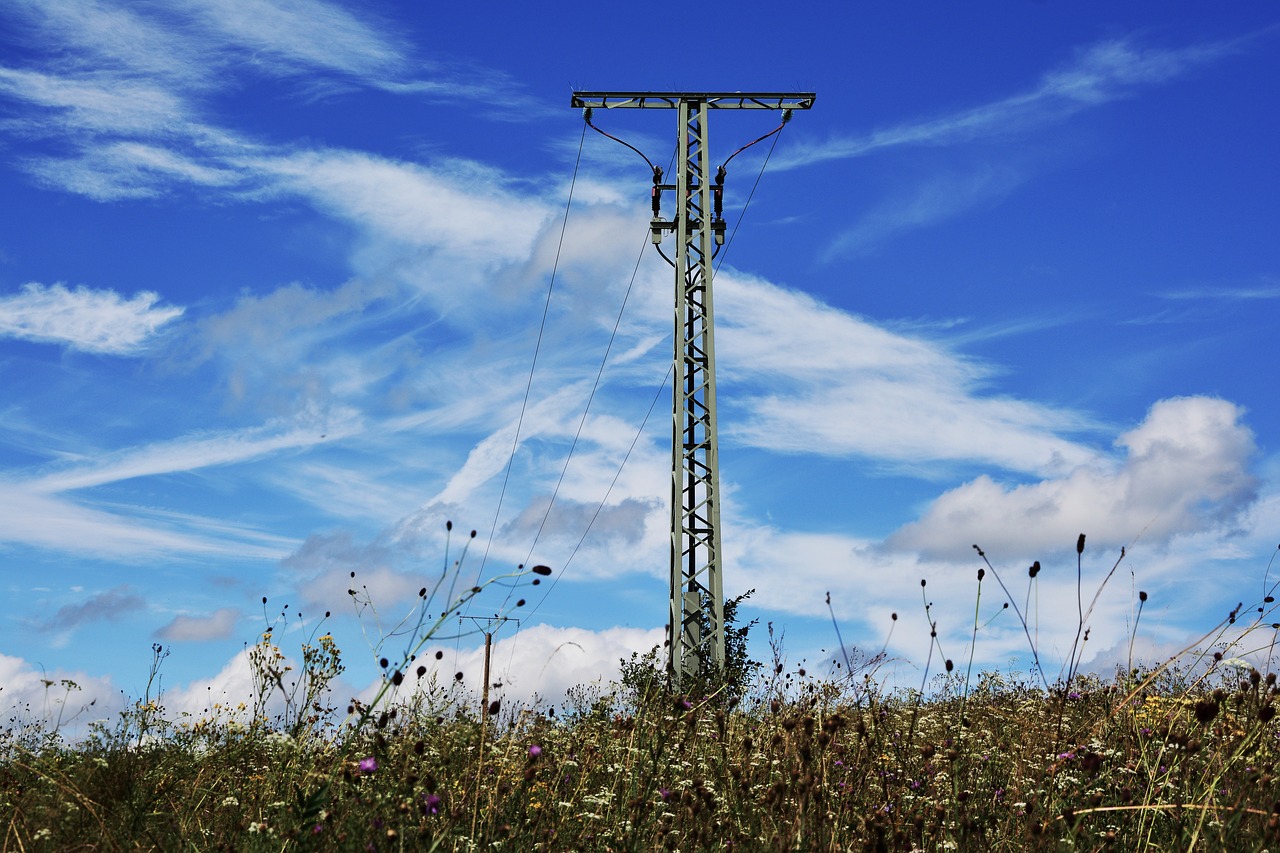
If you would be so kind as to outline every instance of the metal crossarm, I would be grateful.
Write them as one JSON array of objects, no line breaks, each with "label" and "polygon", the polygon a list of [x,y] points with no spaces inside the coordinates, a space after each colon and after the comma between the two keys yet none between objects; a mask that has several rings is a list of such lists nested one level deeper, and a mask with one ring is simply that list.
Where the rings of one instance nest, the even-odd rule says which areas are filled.
[{"label": "metal crossarm", "polygon": [[577,108],[600,108],[604,109],[625,108],[677,109],[681,102],[697,102],[706,104],[708,109],[760,109],[773,110],[790,109],[794,110],[811,108],[816,98],[816,93],[705,92],[701,93],[646,92],[590,92],[582,91],[572,93],[571,106]]},{"label": "metal crossarm", "polygon": [[[670,608],[668,624],[668,672],[675,689],[690,688],[702,672],[724,672],[726,646],[717,433],[712,256],[725,237],[720,212],[724,168],[716,175],[708,157],[707,116],[711,109],[809,110],[816,96],[812,93],[773,93],[573,92],[572,105],[588,111],[595,109],[638,108],[678,110],[678,174],[674,185],[661,183],[662,171],[654,166],[652,239],[656,246],[668,232],[675,235],[674,385],[673,392],[670,563]],[[660,200],[663,192],[674,192],[677,209],[670,222],[660,219]]]}]

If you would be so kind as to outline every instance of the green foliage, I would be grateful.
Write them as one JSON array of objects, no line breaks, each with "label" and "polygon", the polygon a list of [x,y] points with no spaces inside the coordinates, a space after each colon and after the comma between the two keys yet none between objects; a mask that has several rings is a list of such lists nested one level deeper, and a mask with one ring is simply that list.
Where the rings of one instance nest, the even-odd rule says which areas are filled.
[{"label": "green foliage", "polygon": [[[749,632],[759,622],[755,619],[744,625],[738,625],[738,606],[755,594],[753,589],[724,602],[725,642],[725,657],[723,673],[714,668],[710,640],[710,624],[703,607],[700,617],[703,641],[699,657],[699,674],[694,683],[684,687],[683,692],[691,696],[716,696],[729,705],[736,705],[743,697],[761,668],[761,663],[750,659],[748,651]],[[620,660],[620,684],[633,700],[643,701],[668,687],[665,657],[656,646],[644,654],[633,652],[630,658]]]},{"label": "green foliage", "polygon": [[[431,683],[406,682],[407,664],[434,630],[420,611],[400,662],[384,664],[385,688],[367,705],[354,702],[344,722],[304,712],[341,668],[339,651],[322,638],[306,645],[297,682],[266,633],[258,662],[259,694],[283,696],[286,710],[267,720],[264,707],[214,708],[207,719],[167,721],[158,690],[159,647],[153,649],[153,682],[112,731],[101,727],[74,748],[57,736],[18,712],[0,727],[0,853],[10,850],[547,850],[622,851],[728,849],[741,850],[1280,850],[1280,694],[1276,674],[1249,665],[1274,650],[1279,629],[1269,589],[1260,608],[1237,608],[1201,642],[1155,668],[1126,667],[1112,679],[1076,674],[1087,629],[1078,632],[1065,679],[1050,686],[1037,659],[1029,677],[974,670],[945,658],[928,691],[928,662],[919,688],[884,692],[850,656],[836,682],[784,671],[779,639],[770,634],[775,666],[763,678],[745,653],[749,625],[735,626],[740,597],[725,604],[731,647],[727,676],[681,697],[669,694],[658,648],[622,663],[620,694],[594,686],[572,690],[567,714],[505,706],[490,726],[461,705],[462,696]],[[74,685],[49,681],[47,687],[64,701]],[[984,624],[975,605],[974,642]],[[764,701],[736,702],[749,689]],[[1030,638],[1026,608],[1016,616]]]},{"label": "green foliage", "polygon": [[206,721],[153,728],[141,747],[134,736],[89,739],[74,748],[0,732],[0,809],[6,827],[0,850],[263,850],[435,849],[590,850],[846,850],[1277,849],[1280,833],[1273,806],[1280,798],[1276,679],[1257,673],[1223,671],[1231,689],[1206,682],[1172,694],[1158,692],[1149,671],[1081,682],[1065,701],[1016,676],[986,671],[967,692],[957,685],[921,702],[915,690],[854,699],[829,683],[804,677],[788,700],[733,710],[714,700],[690,701],[656,691],[619,711],[604,692],[585,691],[571,722],[531,709],[511,709],[483,734],[475,717],[417,694],[386,706],[367,730],[343,726],[318,737]]}]

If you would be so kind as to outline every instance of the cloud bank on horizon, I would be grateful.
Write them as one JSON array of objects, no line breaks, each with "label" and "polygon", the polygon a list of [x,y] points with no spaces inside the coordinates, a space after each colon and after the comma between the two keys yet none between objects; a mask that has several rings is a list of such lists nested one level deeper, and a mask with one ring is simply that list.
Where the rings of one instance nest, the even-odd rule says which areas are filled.
[{"label": "cloud bank on horizon", "polygon": [[[177,644],[175,704],[195,710],[205,693],[247,685],[240,644],[262,627],[264,595],[310,614],[332,611],[334,632],[361,644],[348,593],[353,575],[389,612],[458,557],[444,521],[478,528],[459,570],[468,581],[536,560],[558,571],[503,649],[512,696],[551,696],[614,672],[618,658],[658,643],[667,594],[669,269],[647,251],[646,178],[599,139],[565,148],[572,118],[496,52],[434,55],[414,44],[426,21],[356,3],[206,0],[150,3],[18,0],[0,13],[17,34],[0,53],[0,132],[6,189],[25,206],[0,237],[0,552],[12,604],[0,636],[6,700],[40,703],[41,665],[104,698],[137,683],[150,641]],[[1153,644],[1183,638],[1260,574],[1279,516],[1272,444],[1280,411],[1225,379],[1244,369],[1265,389],[1265,364],[1243,364],[1229,345],[1259,341],[1276,307],[1276,256],[1240,225],[1229,270],[1213,233],[1183,266],[1223,272],[1160,278],[1168,243],[1140,228],[1113,242],[1045,185],[1084,162],[1125,172],[1126,111],[1172,123],[1170,97],[1208,99],[1257,62],[1271,31],[1256,26],[1183,42],[1136,35],[1065,42],[1032,73],[983,68],[987,98],[870,122],[838,106],[810,133],[797,120],[782,137],[743,232],[799,234],[780,212],[808,208],[807,262],[779,268],[768,235],[730,250],[716,279],[728,580],[764,618],[787,623],[800,656],[829,655],[827,591],[859,646],[877,647],[900,610],[892,654],[914,667],[929,654],[918,581],[927,576],[945,637],[962,645],[977,542],[1003,564],[1068,565],[1077,533],[1088,533],[1091,557],[1125,549],[1164,615],[1149,622]],[[1006,267],[972,254],[973,230],[1017,229],[1035,207],[1085,252],[1062,253],[1010,236]],[[995,621],[977,654],[993,667],[1026,652],[1019,625]],[[1116,589],[1094,616],[1098,634],[1124,633],[1132,590]],[[816,188],[839,180],[874,188],[858,210]],[[1242,178],[1228,186],[1274,224],[1277,205]],[[1075,567],[1043,575],[1040,596],[1075,595]],[[469,122],[405,120],[404,112],[443,102]],[[1073,613],[1043,612],[1045,631],[1071,632]],[[458,667],[475,666],[475,637],[455,641]],[[1133,284],[1085,284],[1103,265]],[[482,143],[466,124],[501,128]],[[1239,158],[1257,157],[1257,143],[1240,138]],[[848,172],[875,158],[883,173]]]}]

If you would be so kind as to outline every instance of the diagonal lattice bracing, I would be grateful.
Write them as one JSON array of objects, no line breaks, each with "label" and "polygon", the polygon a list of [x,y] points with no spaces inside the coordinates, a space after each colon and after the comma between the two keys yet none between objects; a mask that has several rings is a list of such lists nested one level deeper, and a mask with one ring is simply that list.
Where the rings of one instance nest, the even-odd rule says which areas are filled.
[{"label": "diagonal lattice bracing", "polygon": [[[572,106],[585,109],[674,109],[678,111],[678,172],[675,185],[660,184],[661,170],[655,168],[653,238],[656,245],[668,231],[676,234],[674,334],[675,338],[672,439],[670,573],[670,606],[668,624],[668,671],[675,687],[689,686],[701,673],[724,670],[726,631],[724,622],[723,555],[721,538],[715,369],[714,322],[711,260],[725,233],[718,202],[712,205],[723,184],[708,180],[707,111],[733,109],[782,110],[784,123],[792,110],[811,108],[815,98],[814,93],[638,92],[573,92]],[[658,218],[659,201],[663,191],[674,191],[677,210],[671,222]],[[723,181],[723,165],[715,181]]]}]

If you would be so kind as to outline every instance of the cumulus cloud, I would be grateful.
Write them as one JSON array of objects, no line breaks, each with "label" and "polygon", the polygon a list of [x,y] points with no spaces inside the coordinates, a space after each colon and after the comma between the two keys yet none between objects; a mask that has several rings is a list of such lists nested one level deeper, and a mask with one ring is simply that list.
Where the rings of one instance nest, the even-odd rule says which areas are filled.
[{"label": "cumulus cloud", "polygon": [[19,657],[0,654],[0,705],[5,717],[43,724],[47,729],[59,724],[61,734],[70,737],[83,733],[88,722],[115,718],[124,705],[123,697],[109,677],[92,676],[82,671],[61,669],[50,671],[35,668],[27,661]]},{"label": "cumulus cloud", "polygon": [[230,638],[233,634],[239,617],[239,611],[235,608],[221,608],[206,616],[195,616],[179,615],[157,630],[155,636],[159,639],[169,641],[206,641]]},{"label": "cumulus cloud", "polygon": [[[552,704],[562,703],[570,688],[582,685],[605,686],[619,676],[619,660],[629,658],[633,652],[645,652],[665,641],[665,628],[646,629],[617,627],[597,631],[540,624],[525,628],[509,636],[495,638],[491,651],[491,680],[503,685],[501,692],[495,693],[506,701],[529,703],[535,696]],[[428,656],[428,669],[442,682],[452,681],[455,672],[463,672],[465,683],[478,692],[483,680],[484,649],[482,645],[453,654],[447,652],[439,662]]]},{"label": "cumulus cloud", "polygon": [[948,492],[934,501],[919,520],[905,525],[885,540],[888,549],[911,551],[929,558],[957,557],[975,543],[998,555],[1034,556],[1039,549],[1070,540],[1083,531],[1094,541],[1118,546],[1138,540],[1161,545],[1177,537],[1229,526],[1257,496],[1257,480],[1248,470],[1256,448],[1251,430],[1240,422],[1243,410],[1228,401],[1203,397],[1183,397],[1156,402],[1140,425],[1119,437],[1115,443],[1126,453],[1115,463],[1097,462],[1077,467],[1065,476],[1022,485],[1006,486],[985,475]]},{"label": "cumulus cloud", "polygon": [[132,355],[141,350],[164,326],[182,315],[184,308],[159,305],[161,296],[153,292],[143,290],[127,300],[112,290],[92,290],[82,286],[70,290],[60,283],[47,286],[37,283],[28,283],[16,294],[0,298],[0,336],[63,345],[80,351],[113,355]]},{"label": "cumulus cloud", "polygon": [[[228,661],[218,673],[210,678],[194,680],[183,687],[168,690],[163,694],[162,703],[171,719],[187,714],[197,718],[248,718],[257,696],[254,668],[251,655],[252,648],[245,648]],[[283,709],[283,698],[277,692],[268,697],[271,701],[267,709],[269,716],[279,712]],[[292,665],[287,660],[284,665]]]}]

